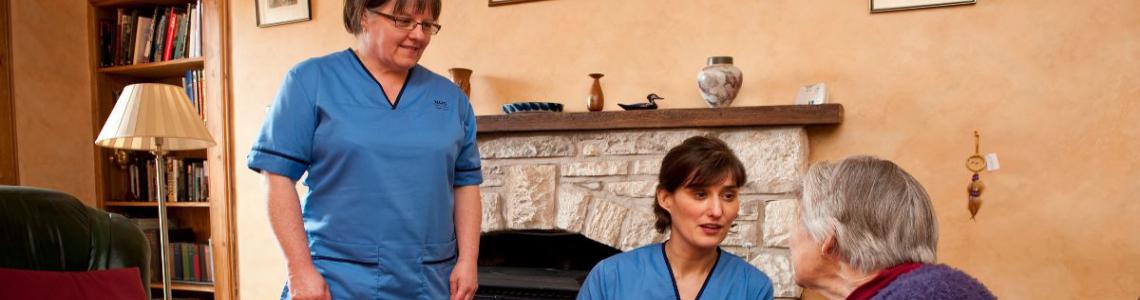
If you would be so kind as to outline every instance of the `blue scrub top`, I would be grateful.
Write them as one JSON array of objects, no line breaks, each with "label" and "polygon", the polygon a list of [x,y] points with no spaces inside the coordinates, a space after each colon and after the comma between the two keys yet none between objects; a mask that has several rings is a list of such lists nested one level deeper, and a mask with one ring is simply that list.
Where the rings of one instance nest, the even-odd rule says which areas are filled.
[{"label": "blue scrub top", "polygon": [[[578,295],[578,300],[615,299],[680,299],[669,263],[664,251],[664,243],[655,243],[615,255],[598,263],[589,274]],[[773,288],[768,276],[743,260],[736,256],[718,249],[718,258],[696,299],[773,299]]]},{"label": "blue scrub top", "polygon": [[314,263],[326,280],[335,299],[442,299],[448,296],[448,279],[457,254],[453,216],[455,186],[479,185],[482,181],[479,155],[475,140],[476,132],[475,116],[466,96],[450,81],[418,65],[410,70],[406,82],[394,104],[389,102],[379,83],[369,74],[353,51],[349,49],[302,62],[288,72],[248,157],[248,168],[278,174],[297,180],[307,172],[304,183],[310,190],[301,200],[302,217]]}]

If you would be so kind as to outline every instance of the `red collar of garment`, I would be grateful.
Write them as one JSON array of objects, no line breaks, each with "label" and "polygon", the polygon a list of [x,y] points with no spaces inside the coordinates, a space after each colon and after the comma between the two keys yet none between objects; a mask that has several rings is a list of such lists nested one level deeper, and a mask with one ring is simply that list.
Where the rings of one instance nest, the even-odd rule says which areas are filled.
[{"label": "red collar of garment", "polygon": [[866,300],[870,299],[878,293],[882,289],[886,287],[898,277],[904,274],[923,266],[919,263],[903,263],[880,271],[878,275],[870,281],[856,288],[847,298],[849,300]]}]

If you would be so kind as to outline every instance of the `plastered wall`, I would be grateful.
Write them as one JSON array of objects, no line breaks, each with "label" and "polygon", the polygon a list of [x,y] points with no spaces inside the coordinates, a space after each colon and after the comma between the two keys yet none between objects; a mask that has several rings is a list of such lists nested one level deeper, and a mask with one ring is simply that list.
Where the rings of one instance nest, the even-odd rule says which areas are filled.
[{"label": "plastered wall", "polygon": [[[799,85],[826,81],[832,101],[844,104],[847,114],[841,127],[809,129],[813,161],[836,159],[855,154],[871,154],[896,161],[923,182],[935,201],[941,232],[939,259],[979,277],[1002,299],[1134,299],[1140,292],[1140,141],[1140,1],[981,1],[976,5],[869,15],[867,1],[779,0],[764,1],[554,0],[488,8],[484,0],[444,1],[441,33],[435,37],[421,63],[439,73],[458,66],[474,69],[472,100],[478,114],[497,114],[502,103],[534,100],[564,102],[568,111],[584,111],[590,82],[587,73],[601,72],[607,110],[617,110],[615,103],[641,101],[649,91],[665,96],[662,108],[702,108],[694,77],[709,55],[732,55],[744,74],[744,86],[734,106],[790,104]],[[313,0],[313,21],[267,28],[256,28],[253,1],[232,1],[234,128],[237,163],[237,220],[241,297],[248,299],[276,298],[285,279],[284,263],[269,228],[258,176],[244,168],[244,158],[286,70],[301,60],[350,47],[354,40],[341,28],[341,0]],[[969,221],[965,190],[969,175],[962,163],[973,151],[973,130],[982,132],[982,151],[999,153],[1002,170],[981,175],[988,185],[978,220]]]}]

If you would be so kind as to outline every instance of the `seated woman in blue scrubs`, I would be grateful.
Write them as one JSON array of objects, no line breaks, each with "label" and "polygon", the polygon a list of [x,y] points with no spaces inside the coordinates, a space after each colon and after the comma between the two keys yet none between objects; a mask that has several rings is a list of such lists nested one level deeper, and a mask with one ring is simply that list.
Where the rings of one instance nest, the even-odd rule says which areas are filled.
[{"label": "seated woman in blue scrubs", "polygon": [[719,248],[739,212],[738,190],[747,181],[743,165],[728,146],[718,139],[700,136],[696,136],[671,149],[662,162],[654,209],[657,218],[655,226],[658,233],[670,229],[670,239],[664,243],[652,244],[607,258],[593,268],[578,294],[579,299],[773,299],[772,283],[766,275],[740,258]]},{"label": "seated woman in blue scrubs", "polygon": [[[439,32],[440,0],[345,0],[344,25],[357,41],[352,48],[301,62],[288,72],[248,157],[248,167],[261,173],[266,183],[270,224],[287,261],[288,281],[281,298],[304,299],[472,299],[477,285],[476,269],[481,213],[478,186],[481,182],[480,157],[475,143],[476,119],[466,96],[450,81],[417,64],[433,36]],[[308,193],[300,200],[294,184],[307,172]]]}]

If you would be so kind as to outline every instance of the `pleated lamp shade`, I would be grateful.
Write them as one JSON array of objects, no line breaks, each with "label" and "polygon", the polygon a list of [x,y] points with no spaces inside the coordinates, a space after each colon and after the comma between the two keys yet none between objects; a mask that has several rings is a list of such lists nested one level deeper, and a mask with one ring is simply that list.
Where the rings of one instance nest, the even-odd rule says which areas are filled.
[{"label": "pleated lamp shade", "polygon": [[162,150],[171,151],[203,149],[215,145],[203,121],[192,106],[185,91],[182,87],[167,84],[141,83],[125,87],[95,142],[99,146],[118,149],[141,150],[158,150],[157,139],[162,138]]}]

